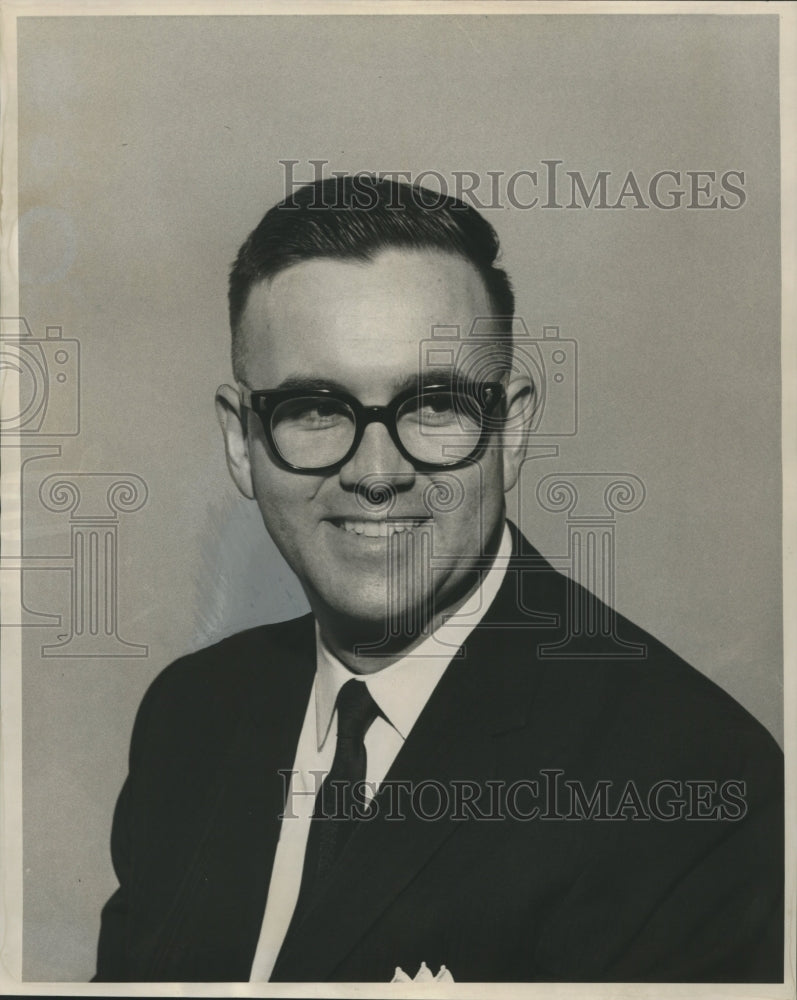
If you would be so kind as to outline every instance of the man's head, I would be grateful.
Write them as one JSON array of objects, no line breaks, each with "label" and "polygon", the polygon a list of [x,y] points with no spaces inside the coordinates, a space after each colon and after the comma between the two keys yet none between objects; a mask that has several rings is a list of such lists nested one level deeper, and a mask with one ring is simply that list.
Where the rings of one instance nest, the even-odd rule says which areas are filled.
[{"label": "man's head", "polygon": [[[457,605],[477,581],[476,561],[496,550],[504,520],[504,491],[515,483],[523,454],[522,440],[503,441],[503,418],[530,411],[528,381],[511,373],[512,290],[505,272],[494,265],[499,245],[492,227],[471,208],[451,198],[388,181],[349,176],[306,186],[271,210],[242,246],[230,277],[230,316],[233,333],[233,364],[239,390],[222,386],[216,398],[230,470],[242,494],[256,498],[268,530],[302,583],[323,630],[341,644],[373,641],[392,629],[397,649],[411,641],[428,620]],[[469,342],[468,335],[477,319],[491,331]],[[432,337],[441,326],[449,329],[447,338]]]},{"label": "man's head", "polygon": [[252,288],[297,263],[323,259],[366,263],[385,250],[430,251],[452,254],[471,264],[481,277],[489,300],[489,314],[503,319],[497,330],[509,339],[515,299],[507,273],[495,264],[500,248],[494,229],[478,212],[460,200],[417,187],[362,175],[333,178],[304,186],[269,210],[241,247],[231,271],[229,285],[229,311],[232,340],[233,371],[237,381],[244,381],[247,339],[241,336],[241,321]]}]

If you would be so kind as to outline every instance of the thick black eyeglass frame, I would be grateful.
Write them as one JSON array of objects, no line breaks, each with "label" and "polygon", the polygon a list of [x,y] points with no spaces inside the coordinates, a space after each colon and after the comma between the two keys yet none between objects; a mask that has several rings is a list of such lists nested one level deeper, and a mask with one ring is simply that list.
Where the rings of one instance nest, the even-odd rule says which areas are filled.
[{"label": "thick black eyeglass frame", "polygon": [[[336,472],[352,459],[360,445],[366,428],[371,423],[378,422],[384,424],[398,452],[419,471],[435,471],[459,468],[469,462],[484,449],[488,436],[494,428],[490,419],[494,411],[505,399],[504,385],[499,382],[458,382],[453,385],[449,383],[431,384],[411,388],[397,395],[386,406],[365,406],[354,396],[344,391],[325,388],[270,390],[251,390],[246,387],[239,387],[242,406],[260,418],[269,448],[276,463],[286,470],[303,474],[328,474]],[[293,465],[281,455],[272,434],[271,419],[275,409],[281,402],[301,398],[335,399],[345,403],[352,409],[355,420],[354,438],[348,451],[341,459],[327,466],[310,468]],[[407,400],[440,391],[469,396],[479,419],[479,439],[470,454],[450,463],[430,463],[421,461],[410,454],[401,441],[397,426],[397,412]]]}]

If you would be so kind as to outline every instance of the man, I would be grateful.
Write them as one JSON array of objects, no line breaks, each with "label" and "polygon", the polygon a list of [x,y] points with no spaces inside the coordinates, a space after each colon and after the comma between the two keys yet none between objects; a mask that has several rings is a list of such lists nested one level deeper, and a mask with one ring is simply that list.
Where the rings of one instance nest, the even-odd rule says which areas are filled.
[{"label": "man", "polygon": [[[518,477],[540,392],[510,353],[513,298],[493,230],[474,210],[453,199],[392,182],[356,177],[309,184],[269,211],[242,247],[230,276],[235,386],[221,387],[216,400],[231,474],[240,491],[257,502],[267,529],[304,587],[313,615],[239,634],[173,664],[154,682],[141,705],[132,740],[129,773],[113,820],[112,851],[120,886],[103,911],[98,980],[383,981],[436,974],[467,981],[777,981],[782,979],[782,776],[780,752],[767,732],[731,698],[652,637],[618,616],[615,629],[638,655],[621,657],[604,629],[596,629],[577,657],[545,654],[566,636],[583,590],[557,573],[505,519],[504,495]],[[461,333],[453,358],[428,346],[440,326]],[[465,334],[475,328],[489,333],[488,348]],[[597,616],[612,614],[595,599],[587,599]]]}]

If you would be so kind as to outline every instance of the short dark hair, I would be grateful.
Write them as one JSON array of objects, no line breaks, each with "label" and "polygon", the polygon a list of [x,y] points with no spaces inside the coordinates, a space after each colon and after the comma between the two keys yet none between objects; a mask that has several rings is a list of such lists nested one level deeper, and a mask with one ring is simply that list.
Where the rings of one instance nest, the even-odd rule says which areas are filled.
[{"label": "short dark hair", "polygon": [[233,371],[240,379],[243,353],[239,325],[252,287],[297,263],[320,258],[368,261],[385,249],[438,250],[459,256],[474,265],[484,283],[500,335],[510,336],[514,311],[514,295],[508,274],[496,264],[500,248],[496,231],[475,209],[456,198],[424,188],[366,174],[355,174],[323,179],[303,186],[270,209],[241,246],[229,276],[229,313],[232,336]]}]

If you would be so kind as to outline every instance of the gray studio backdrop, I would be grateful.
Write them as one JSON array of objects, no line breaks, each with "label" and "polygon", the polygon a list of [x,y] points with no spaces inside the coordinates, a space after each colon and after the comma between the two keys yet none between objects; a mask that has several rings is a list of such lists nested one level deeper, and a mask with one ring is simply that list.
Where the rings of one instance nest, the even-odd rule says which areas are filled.
[{"label": "gray studio backdrop", "polygon": [[[508,505],[524,531],[546,555],[567,555],[569,512],[543,509],[537,484],[552,473],[630,473],[645,487],[641,507],[614,514],[616,605],[731,692],[780,738],[781,702],[778,38],[775,17],[449,17],[29,18],[19,22],[21,309],[51,383],[44,422],[25,440],[24,507],[26,629],[23,680],[25,975],[34,980],[82,980],[92,975],[100,906],[115,885],[107,841],[136,708],[150,680],[173,658],[246,625],[295,616],[306,608],[300,588],[259,527],[255,509],[238,497],[228,479],[211,403],[216,385],[229,378],[225,275],[238,246],[268,206],[284,194],[284,159],[296,160],[295,178],[312,179],[311,159],[328,160],[328,170],[504,172],[542,169],[542,159],[556,159],[590,183],[600,170],[610,171],[614,192],[631,169],[643,186],[659,170],[744,171],[744,203],[739,209],[646,208],[549,210],[502,206],[488,209],[517,288],[518,310],[535,338],[551,325],[578,350],[578,433],[555,440],[559,454],[530,460]],[[515,201],[530,201],[529,178],[518,183]]]}]

